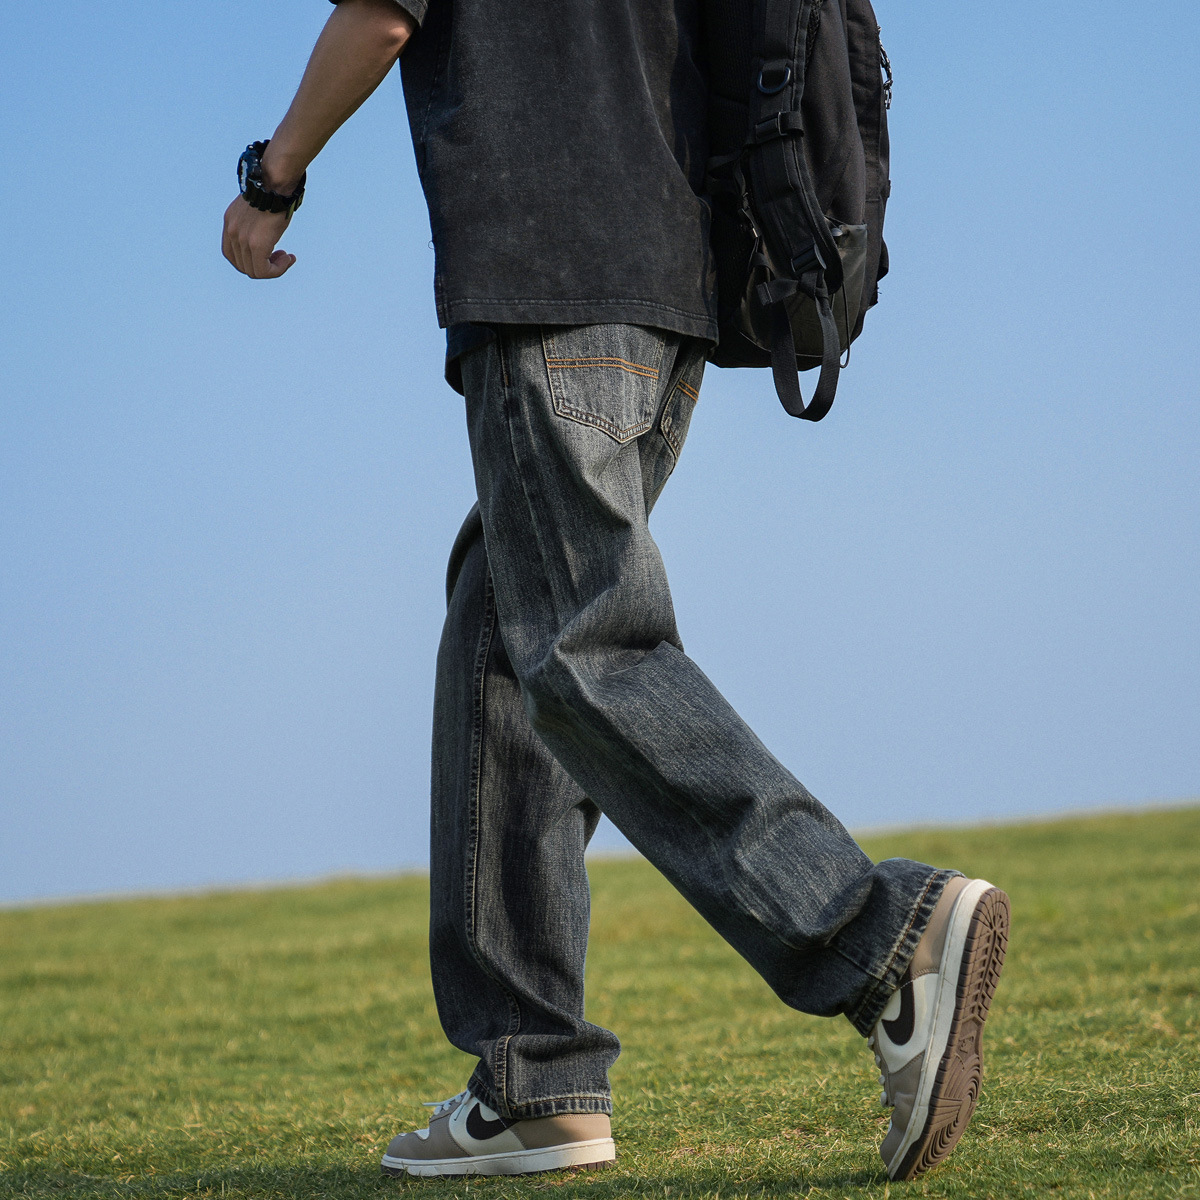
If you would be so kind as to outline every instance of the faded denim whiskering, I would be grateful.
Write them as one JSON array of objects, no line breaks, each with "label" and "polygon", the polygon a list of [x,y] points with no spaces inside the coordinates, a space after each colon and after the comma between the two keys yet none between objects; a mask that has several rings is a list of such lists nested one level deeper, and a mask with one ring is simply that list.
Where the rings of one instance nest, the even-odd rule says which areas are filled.
[{"label": "faded denim whiskering", "polygon": [[566,327],[498,326],[496,339],[464,355],[462,369],[478,496],[453,548],[447,582],[449,608],[438,660],[433,765],[431,961],[439,1015],[452,1043],[481,1059],[469,1086],[501,1115],[521,1118],[611,1110],[607,1073],[620,1048],[615,1035],[584,1020],[583,980],[589,909],[584,850],[602,811],[791,1006],[813,1015],[845,1014],[862,1034],[869,1031],[905,969],[950,872],[898,858],[873,865],[838,821],[776,760],[681,648],[664,567],[646,522],[683,445],[701,383],[706,344],[685,336],[630,324]]}]

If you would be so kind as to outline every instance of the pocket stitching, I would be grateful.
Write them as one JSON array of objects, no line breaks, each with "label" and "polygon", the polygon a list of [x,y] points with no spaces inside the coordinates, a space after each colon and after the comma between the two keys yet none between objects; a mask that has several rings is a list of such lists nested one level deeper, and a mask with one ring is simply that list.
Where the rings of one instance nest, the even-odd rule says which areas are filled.
[{"label": "pocket stitching", "polygon": [[652,418],[632,426],[621,428],[604,418],[572,407],[555,396],[555,410],[561,415],[566,416],[580,423],[591,425],[610,435],[619,442],[624,442],[647,431],[653,424]]},{"label": "pocket stitching", "polygon": [[653,379],[658,379],[659,369],[615,357],[573,358],[553,358],[547,357],[546,361],[548,369],[557,370],[579,368],[612,366],[636,375]]},{"label": "pocket stitching", "polygon": [[[616,369],[650,381],[658,381],[660,373],[659,368],[614,356],[572,357],[561,357],[554,354],[555,338],[552,332],[542,329],[543,350],[553,407],[558,414],[602,431],[622,444],[654,427],[655,415],[624,428],[600,415],[571,406],[555,384],[555,372],[573,369]],[[658,348],[661,356],[662,348],[661,342]]]}]

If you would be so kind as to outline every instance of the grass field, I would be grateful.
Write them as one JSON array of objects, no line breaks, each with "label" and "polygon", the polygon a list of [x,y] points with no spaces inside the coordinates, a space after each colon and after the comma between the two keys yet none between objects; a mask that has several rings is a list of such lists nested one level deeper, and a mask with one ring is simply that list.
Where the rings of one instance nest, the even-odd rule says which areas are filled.
[{"label": "grass field", "polygon": [[619,1164],[605,1172],[463,1182],[383,1180],[377,1158],[393,1132],[425,1122],[420,1102],[459,1091],[472,1065],[439,1036],[425,960],[426,884],[417,877],[171,899],[135,900],[0,912],[0,1196],[123,1198],[477,1196],[707,1196],[1200,1197],[1200,808],[1009,827],[898,834],[867,841],[874,857],[904,855],[986,876],[1009,890],[1015,914],[1008,961],[988,1027],[986,1085],[976,1118],[948,1164],[910,1184],[888,1184],[875,1149],[885,1124],[871,1055],[846,1022],[808,1018],[787,1010],[644,862],[596,862],[588,1010],[621,1035],[625,1050],[613,1072]]}]

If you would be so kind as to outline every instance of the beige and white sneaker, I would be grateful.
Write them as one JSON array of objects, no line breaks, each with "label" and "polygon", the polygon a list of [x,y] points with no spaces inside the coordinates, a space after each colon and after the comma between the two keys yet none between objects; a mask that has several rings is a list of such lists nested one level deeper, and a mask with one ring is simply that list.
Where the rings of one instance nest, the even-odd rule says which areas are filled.
[{"label": "beige and white sneaker", "polygon": [[515,1175],[573,1168],[597,1168],[616,1161],[609,1116],[601,1114],[574,1114],[524,1120],[504,1119],[478,1099],[466,1091],[435,1105],[428,1128],[394,1137],[381,1161],[384,1174],[395,1176]]},{"label": "beige and white sneaker", "polygon": [[1009,897],[986,881],[955,877],[947,883],[908,969],[868,1038],[881,1071],[882,1103],[893,1106],[893,1115],[880,1151],[891,1180],[908,1180],[941,1162],[951,1153],[976,1109],[982,1076],[982,1030],[1005,957],[1009,924]]}]

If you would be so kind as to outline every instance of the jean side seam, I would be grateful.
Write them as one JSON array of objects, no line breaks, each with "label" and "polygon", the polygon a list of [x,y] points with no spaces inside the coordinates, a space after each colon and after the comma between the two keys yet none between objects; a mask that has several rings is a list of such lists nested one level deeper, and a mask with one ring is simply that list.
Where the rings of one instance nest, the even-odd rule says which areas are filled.
[{"label": "jean side seam", "polygon": [[[677,465],[682,452],[682,440],[676,441],[674,434],[674,423],[671,418],[672,401],[676,392],[680,392],[691,400],[693,410],[699,399],[699,391],[687,384],[684,378],[688,364],[683,362],[677,372],[673,372],[668,381],[667,393],[661,407],[661,417],[656,420],[664,438],[671,450]],[[684,354],[681,348],[680,357]]]},{"label": "jean side seam", "polygon": [[470,952],[482,972],[498,984],[507,999],[510,1011],[508,1033],[498,1041],[494,1072],[502,1095],[505,1089],[507,1070],[507,1043],[520,1026],[519,1004],[512,992],[488,965],[479,948],[477,932],[478,893],[477,884],[479,853],[481,792],[486,671],[496,627],[494,599],[489,571],[485,576],[484,591],[484,620],[476,662],[473,694],[470,817],[471,826],[469,876],[467,887],[467,941]]}]

